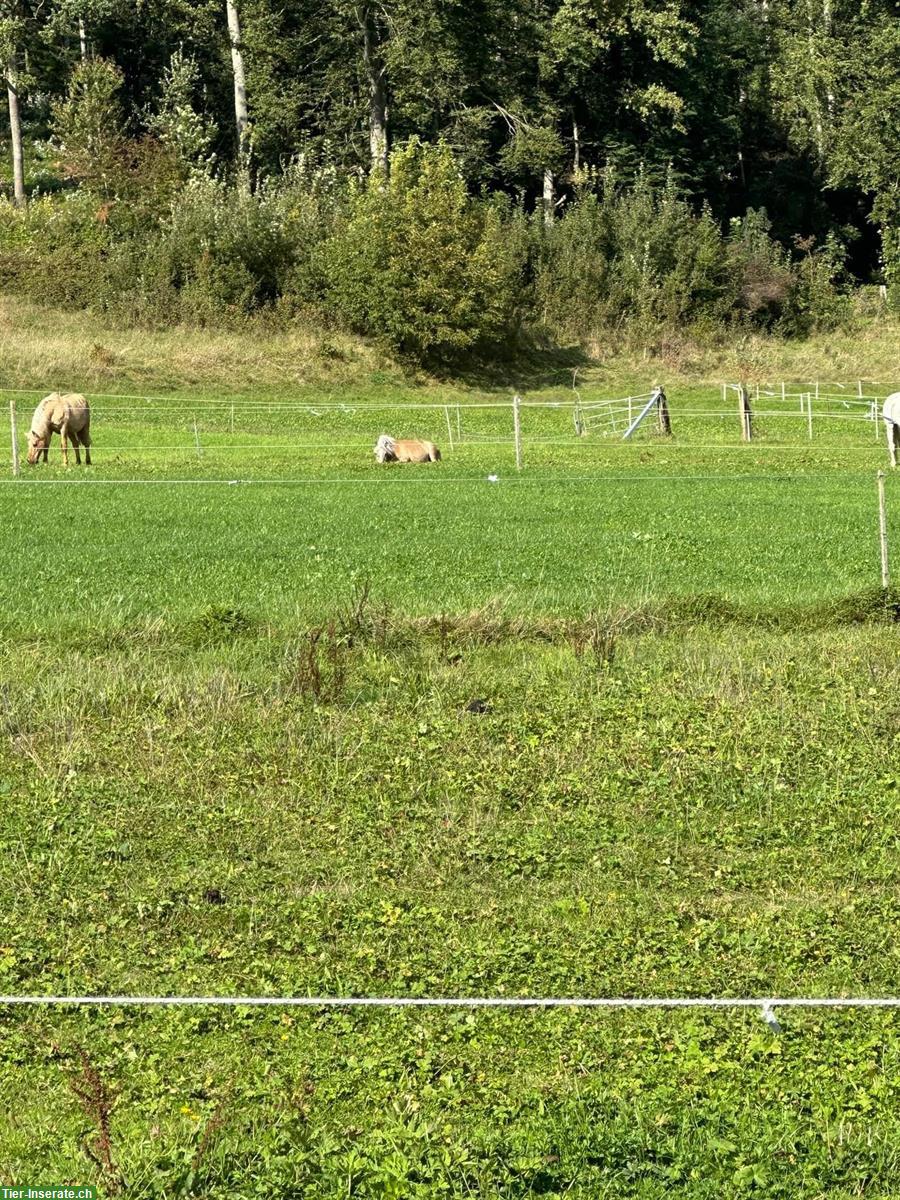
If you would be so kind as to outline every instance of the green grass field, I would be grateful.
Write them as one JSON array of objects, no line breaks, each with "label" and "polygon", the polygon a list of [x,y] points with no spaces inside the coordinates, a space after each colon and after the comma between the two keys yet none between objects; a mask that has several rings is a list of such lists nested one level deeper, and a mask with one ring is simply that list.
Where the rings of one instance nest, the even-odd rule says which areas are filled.
[{"label": "green grass field", "polygon": [[[714,384],[669,387],[675,438],[572,437],[570,391],[547,384],[526,395],[561,407],[524,410],[525,470],[515,472],[508,409],[476,409],[509,393],[372,378],[313,383],[290,398],[322,412],[272,424],[275,388],[238,379],[228,395],[205,380],[168,402],[95,404],[95,465],[88,471],[51,462],[0,484],[0,994],[460,996],[900,996],[897,596],[880,597],[875,474],[887,457],[869,422],[818,413],[812,441],[801,413],[758,417],[756,441],[744,446]],[[900,1195],[900,1017],[891,1011],[782,1011],[777,1034],[754,1012],[0,1008],[0,1184],[95,1183],[104,1197],[686,1197],[884,1197]],[[446,460],[428,468],[379,468],[370,451],[380,429],[435,437]],[[646,389],[638,373],[595,389],[608,396]],[[900,534],[900,495],[888,479],[889,534]],[[20,434],[37,394],[19,394]],[[0,383],[26,388],[22,374],[7,369]]]},{"label": "green grass field", "polygon": [[[579,440],[573,433],[571,392],[541,392],[543,406],[523,409],[524,471],[515,471],[510,404],[495,392],[428,408],[422,394],[348,395],[344,407],[290,408],[270,396],[242,397],[235,409],[207,394],[180,401],[94,400],[94,464],[90,470],[60,466],[59,455],[0,487],[0,514],[9,536],[0,543],[0,608],[5,624],[17,630],[64,624],[130,626],[142,620],[189,621],[210,605],[240,609],[249,619],[285,627],[315,620],[367,580],[376,598],[414,614],[462,613],[488,605],[535,616],[627,608],[676,596],[711,595],[738,606],[810,605],[863,590],[880,581],[875,476],[887,456],[863,404],[819,401],[812,438],[795,401],[761,400],[754,442],[741,446],[735,405],[710,386],[669,392],[675,436],[666,440],[644,427],[623,443],[624,406],[614,433],[607,423]],[[438,439],[445,461],[425,468],[377,465],[371,449],[381,428]],[[29,556],[27,588],[20,585],[23,544],[13,532],[41,528],[53,552]],[[35,397],[20,395],[19,407],[27,417]]]}]

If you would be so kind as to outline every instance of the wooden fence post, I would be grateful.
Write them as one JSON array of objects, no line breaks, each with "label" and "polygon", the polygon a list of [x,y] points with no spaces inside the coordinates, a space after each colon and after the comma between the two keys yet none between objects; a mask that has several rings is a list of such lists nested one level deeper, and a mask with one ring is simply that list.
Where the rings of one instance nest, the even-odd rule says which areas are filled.
[{"label": "wooden fence post", "polygon": [[585,431],[580,399],[576,399],[574,407],[573,416],[575,432],[577,437],[584,437]]},{"label": "wooden fence post", "polygon": [[884,470],[879,470],[877,476],[879,511],[879,531],[881,562],[881,578],[882,588],[887,589],[890,583],[885,498],[885,474]]},{"label": "wooden fence post", "polygon": [[672,433],[671,420],[667,404],[667,400],[663,387],[657,387],[656,391],[657,413],[658,427],[660,434],[671,437]]},{"label": "wooden fence post", "polygon": [[513,413],[516,467],[517,470],[522,470],[522,464],[521,427],[520,413],[521,397],[515,393],[513,400]]},{"label": "wooden fence post", "polygon": [[738,388],[739,402],[739,415],[741,427],[741,436],[742,440],[748,442],[752,440],[752,412],[750,404],[749,392],[745,384],[741,383]]},{"label": "wooden fence post", "polygon": [[16,403],[13,398],[10,402],[10,417],[11,439],[12,461],[12,472],[14,477],[20,476],[20,468],[16,421]]}]

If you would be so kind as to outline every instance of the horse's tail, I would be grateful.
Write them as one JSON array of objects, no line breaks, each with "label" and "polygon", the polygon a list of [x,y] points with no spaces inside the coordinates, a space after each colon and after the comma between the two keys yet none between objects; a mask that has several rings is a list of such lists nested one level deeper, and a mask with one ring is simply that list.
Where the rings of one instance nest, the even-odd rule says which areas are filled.
[{"label": "horse's tail", "polygon": [[431,444],[431,451],[430,460],[436,462],[441,460],[441,453],[437,446]]}]

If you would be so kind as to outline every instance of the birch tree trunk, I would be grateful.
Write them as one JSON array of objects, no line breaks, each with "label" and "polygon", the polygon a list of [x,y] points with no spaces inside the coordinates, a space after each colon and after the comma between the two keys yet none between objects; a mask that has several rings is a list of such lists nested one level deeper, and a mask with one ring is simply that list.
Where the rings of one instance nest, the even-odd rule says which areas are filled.
[{"label": "birch tree trunk", "polygon": [[87,60],[87,42],[85,21],[83,17],[79,17],[78,22],[78,26],[80,46],[80,55],[83,62]]},{"label": "birch tree trunk", "polygon": [[385,67],[381,57],[374,11],[372,4],[366,4],[361,13],[364,65],[369,91],[369,132],[371,169],[373,173],[388,174],[388,111]]},{"label": "birch tree trunk", "polygon": [[239,16],[235,0],[226,0],[226,8],[232,63],[234,86],[234,98],[239,157],[245,160],[247,151],[248,131],[249,124],[244,63],[241,40],[241,30]]},{"label": "birch tree trunk", "polygon": [[812,0],[807,0],[807,20],[809,59],[809,74],[811,94],[812,119],[814,130],[814,137],[818,158],[821,166],[825,159],[825,135],[822,106],[820,96],[820,83],[817,59],[815,39],[816,32],[815,25],[816,15]]},{"label": "birch tree trunk", "polygon": [[543,183],[543,217],[545,225],[549,226],[553,223],[555,208],[555,192],[553,172],[548,168],[544,170]]},{"label": "birch tree trunk", "polygon": [[24,179],[24,160],[18,90],[18,77],[15,56],[11,54],[6,67],[6,76],[11,137],[14,195],[14,203],[20,207],[24,206],[26,201]]}]

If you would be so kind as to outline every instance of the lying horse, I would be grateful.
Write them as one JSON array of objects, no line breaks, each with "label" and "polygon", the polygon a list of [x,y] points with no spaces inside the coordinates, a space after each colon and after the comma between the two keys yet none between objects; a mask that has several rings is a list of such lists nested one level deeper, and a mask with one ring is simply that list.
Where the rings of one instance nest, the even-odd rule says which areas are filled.
[{"label": "lying horse", "polygon": [[890,458],[892,468],[897,466],[897,449],[900,444],[900,391],[888,396],[883,404],[882,415],[884,420]]},{"label": "lying horse", "polygon": [[91,465],[90,410],[85,397],[79,394],[55,392],[44,398],[35,410],[28,438],[27,462],[33,466],[43,454],[44,463],[48,462],[48,452],[52,434],[60,433],[64,466],[68,466],[68,439],[71,438],[75,451],[77,465],[81,464],[79,445],[85,446],[86,465]]},{"label": "lying horse", "polygon": [[375,458],[379,463],[392,462],[409,462],[416,463],[441,461],[441,456],[439,449],[432,443],[428,441],[412,440],[397,440],[383,433],[378,439],[374,450]]}]

